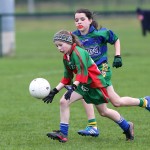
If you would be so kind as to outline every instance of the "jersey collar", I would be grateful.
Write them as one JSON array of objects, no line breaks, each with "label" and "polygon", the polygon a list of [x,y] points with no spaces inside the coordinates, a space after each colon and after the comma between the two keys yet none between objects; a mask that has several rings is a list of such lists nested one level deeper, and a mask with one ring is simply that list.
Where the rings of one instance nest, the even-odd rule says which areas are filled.
[{"label": "jersey collar", "polygon": [[69,55],[65,54],[64,55],[64,59],[68,61],[70,61],[70,57],[72,53],[76,46],[76,43],[74,43],[71,48],[71,53]]},{"label": "jersey collar", "polygon": [[[95,29],[95,27],[91,25],[89,29],[89,32],[86,34],[93,32]],[[77,30],[72,33],[78,36],[81,36],[81,32],[78,30]]]}]

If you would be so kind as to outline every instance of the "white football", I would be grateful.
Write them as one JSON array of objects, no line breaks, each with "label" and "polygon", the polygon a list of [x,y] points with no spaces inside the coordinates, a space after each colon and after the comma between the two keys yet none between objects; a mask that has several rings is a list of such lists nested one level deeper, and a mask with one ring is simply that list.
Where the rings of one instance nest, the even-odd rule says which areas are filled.
[{"label": "white football", "polygon": [[46,97],[47,95],[48,97],[48,93],[49,94],[51,89],[50,84],[46,79],[42,78],[35,78],[37,79],[33,79],[30,83],[29,88],[30,95],[38,99],[42,99]]}]

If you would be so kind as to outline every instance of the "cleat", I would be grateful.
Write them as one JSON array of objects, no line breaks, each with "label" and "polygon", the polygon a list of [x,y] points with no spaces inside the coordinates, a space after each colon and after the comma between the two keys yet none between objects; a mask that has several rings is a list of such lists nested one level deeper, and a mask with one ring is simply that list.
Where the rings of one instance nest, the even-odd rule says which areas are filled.
[{"label": "cleat", "polygon": [[78,133],[79,135],[86,136],[90,136],[95,137],[99,136],[99,130],[94,128],[94,127],[91,126],[87,126],[84,130],[79,130]]},{"label": "cleat", "polygon": [[123,133],[126,135],[126,141],[129,141],[134,140],[134,124],[132,122],[128,122],[129,124],[130,125],[128,130]]},{"label": "cleat", "polygon": [[150,96],[146,96],[145,98],[147,101],[147,105],[145,109],[148,109],[146,110],[150,111]]},{"label": "cleat", "polygon": [[66,137],[60,130],[54,130],[53,132],[47,133],[47,136],[52,139],[54,140],[58,140],[60,142],[64,143],[68,141],[67,135]]}]

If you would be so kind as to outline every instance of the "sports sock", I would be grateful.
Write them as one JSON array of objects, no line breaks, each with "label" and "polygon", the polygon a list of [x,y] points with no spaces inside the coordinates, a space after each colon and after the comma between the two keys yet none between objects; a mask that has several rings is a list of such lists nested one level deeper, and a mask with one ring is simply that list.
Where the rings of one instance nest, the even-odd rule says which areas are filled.
[{"label": "sports sock", "polygon": [[88,120],[88,125],[86,126],[91,126],[97,128],[97,123],[95,118],[93,119]]},{"label": "sports sock", "polygon": [[144,107],[144,109],[147,105],[147,100],[144,98],[139,98],[140,102],[139,106],[142,107]]},{"label": "sports sock", "polygon": [[64,135],[68,136],[68,134],[69,124],[61,123],[60,124],[60,130]]},{"label": "sports sock", "polygon": [[115,122],[122,128],[123,131],[127,131],[128,130],[130,126],[126,120],[122,117],[121,117],[119,121]]}]

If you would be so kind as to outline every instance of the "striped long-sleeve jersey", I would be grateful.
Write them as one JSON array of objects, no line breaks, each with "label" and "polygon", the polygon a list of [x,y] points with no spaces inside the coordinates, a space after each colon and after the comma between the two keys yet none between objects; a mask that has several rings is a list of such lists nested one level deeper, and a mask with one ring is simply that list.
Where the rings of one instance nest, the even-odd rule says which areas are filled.
[{"label": "striped long-sleeve jersey", "polygon": [[91,58],[88,52],[82,48],[78,46],[73,46],[72,48],[72,52],[68,58],[66,54],[65,54],[63,58],[64,68],[64,76],[61,81],[61,83],[66,84],[71,84],[75,73],[75,81],[79,81],[82,84],[87,84],[91,86],[89,87],[95,88],[99,88],[106,87],[107,85],[101,73],[97,67],[97,66]]}]

